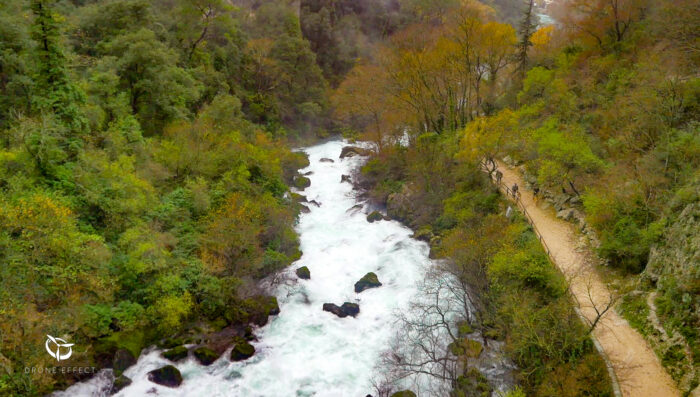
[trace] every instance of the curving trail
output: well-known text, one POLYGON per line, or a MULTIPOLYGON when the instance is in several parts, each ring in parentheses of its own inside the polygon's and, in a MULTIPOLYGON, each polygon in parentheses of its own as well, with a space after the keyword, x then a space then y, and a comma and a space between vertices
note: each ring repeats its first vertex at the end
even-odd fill
MULTIPOLYGON (((509 187, 517 182, 521 196, 521 201, 550 251, 553 261, 569 281, 571 290, 580 307, 581 315, 591 323, 597 317, 596 310, 601 311, 609 304, 612 295, 606 284, 602 281, 589 260, 594 254, 587 248, 581 248, 578 243, 579 235, 571 223, 558 219, 549 211, 544 210, 537 206, 531 191, 525 190, 525 183, 518 172, 498 161, 498 168, 503 174, 503 182, 509 187)), ((624 319, 612 309, 604 314, 593 333, 608 357, 618 379, 622 395, 626 397, 654 397, 681 396, 673 381, 663 367, 652 349, 638 332, 624 319)))

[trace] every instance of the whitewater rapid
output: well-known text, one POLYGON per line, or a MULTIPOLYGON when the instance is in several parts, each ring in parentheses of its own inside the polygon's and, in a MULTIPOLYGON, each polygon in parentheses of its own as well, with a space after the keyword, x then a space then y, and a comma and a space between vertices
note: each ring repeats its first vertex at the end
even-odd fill
MULTIPOLYGON (((395 221, 368 222, 366 217, 370 209, 366 204, 358 203, 351 185, 340 181, 343 174, 351 174, 364 160, 359 157, 338 159, 345 142, 332 141, 304 149, 311 163, 302 173, 310 172, 311 185, 302 192, 309 200, 316 200, 321 206, 309 205, 310 213, 300 215, 297 227, 303 256, 286 270, 287 281, 273 288, 272 293, 277 296, 282 312, 266 325, 256 330, 255 355, 244 362, 230 362, 228 350, 213 364, 207 367, 200 365, 191 357, 176 364, 160 357, 161 350, 151 349, 142 353, 136 364, 123 373, 134 382, 116 395, 122 397, 150 395, 169 396, 262 396, 266 397, 307 396, 360 397, 375 393, 372 382, 379 377, 376 369, 395 332, 395 311, 404 309, 417 292, 417 283, 421 281, 431 263, 428 244, 411 238, 412 231, 395 221), (168 364, 174 364, 182 373, 183 381, 180 387, 172 389, 149 382, 147 372, 168 364), (360 314, 356 317, 339 318, 322 310, 322 304, 353 302, 360 304, 360 314), (353 286, 366 272, 375 272, 383 286, 355 294, 353 286), (311 280, 298 280, 293 272, 300 266, 307 266, 311 273, 311 280), (321 158, 330 158, 335 162, 321 162, 321 158)), ((80 384, 66 391, 71 396, 100 394, 92 385, 101 383, 97 376, 95 381, 80 384)))

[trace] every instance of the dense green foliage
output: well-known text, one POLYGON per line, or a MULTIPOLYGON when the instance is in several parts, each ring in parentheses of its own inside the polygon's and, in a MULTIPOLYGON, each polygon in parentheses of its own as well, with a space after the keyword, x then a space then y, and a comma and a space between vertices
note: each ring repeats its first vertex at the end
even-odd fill
POLYGON ((303 156, 291 153, 280 137, 304 133, 325 110, 325 82, 293 11, 281 4, 265 11, 285 18, 268 17, 265 32, 246 28, 251 15, 222 1, 180 1, 161 3, 136 0, 89 2, 34 0, 0 4, 0 131, 0 303, 0 395, 38 395, 74 381, 70 376, 26 374, 23 367, 54 365, 43 349, 46 334, 61 336, 75 343, 72 365, 93 365, 116 346, 128 349, 135 357, 148 342, 176 334, 195 321, 212 330, 230 324, 263 321, 273 306, 256 295, 256 280, 293 262, 300 254, 293 226, 297 211, 285 196, 297 169, 306 165, 303 156))
MULTIPOLYGON (((290 152, 285 139, 322 136, 335 130, 375 141, 377 151, 362 170, 371 198, 388 205, 390 214, 414 227, 477 293, 475 326, 489 336, 505 339, 508 355, 520 366, 523 391, 529 395, 609 395, 607 375, 569 301, 561 275, 555 271, 522 218, 504 219, 504 203, 479 169, 479 161, 510 157, 522 165, 530 183, 553 197, 563 190, 597 237, 599 254, 625 278, 642 272, 640 289, 657 290, 657 313, 664 329, 684 342, 655 350, 686 390, 697 385, 700 309, 696 256, 673 236, 692 239, 700 178, 700 96, 697 7, 693 0, 622 1, 614 12, 605 1, 563 0, 551 12, 560 24, 534 30, 532 15, 524 15, 520 0, 283 1, 226 0, 20 0, 0 3, 0 362, 0 395, 39 395, 76 379, 24 373, 23 367, 49 365, 42 345, 46 334, 71 337, 76 365, 91 365, 118 346, 137 356, 143 346, 197 323, 207 329, 264 319, 277 304, 257 294, 256 281, 299 257, 293 225, 297 209, 287 198, 288 186, 307 187, 309 180, 295 173, 307 160, 290 152)), ((621 309, 647 337, 654 338, 644 293, 625 298, 621 309)), ((465 389, 478 377, 464 377, 465 389)))
MULTIPOLYGON (((466 245, 479 254, 454 248, 442 253, 453 260, 480 265, 465 272, 473 277, 489 277, 489 284, 469 283, 472 288, 492 297, 486 300, 471 297, 485 314, 497 312, 513 357, 523 369, 526 392, 537 395, 562 394, 541 383, 543 372, 562 380, 575 362, 584 385, 586 376, 601 376, 599 367, 581 354, 586 343, 574 337, 574 350, 562 346, 550 351, 545 345, 519 350, 523 333, 555 320, 547 327, 577 334, 581 327, 561 293, 561 277, 552 271, 546 273, 546 258, 532 251, 536 245, 530 232, 502 230, 485 239, 465 231, 455 233, 463 223, 486 234, 490 229, 482 224, 498 203, 473 186, 465 189, 463 169, 453 166, 455 158, 477 167, 481 160, 492 174, 497 159, 510 158, 525 175, 529 187, 536 187, 560 209, 564 202, 584 215, 578 221, 606 263, 622 278, 645 281, 637 285, 642 289, 658 287, 657 312, 673 344, 655 348, 684 391, 697 386, 698 279, 696 213, 700 154, 698 56, 697 7, 692 1, 620 2, 562 0, 548 9, 559 25, 536 28, 528 8, 502 7, 501 1, 462 2, 445 1, 412 3, 418 16, 402 27, 371 57, 353 68, 332 98, 336 115, 344 126, 375 142, 378 154, 362 169, 375 200, 387 203, 389 213, 419 229, 417 235, 438 247, 466 245), (511 241, 510 251, 487 250, 490 240, 511 241), (485 293, 503 288, 507 293, 499 298, 485 293), (511 303, 508 290, 520 291, 511 303), (512 27, 498 21, 506 21, 517 27, 517 41, 512 27), (681 351, 689 351, 693 357, 684 359, 681 351)), ((622 310, 642 332, 650 327, 644 292, 641 296, 627 298, 622 310)), ((585 392, 572 384, 571 393, 585 392)))
MULTIPOLYGON (((507 353, 519 367, 519 381, 527 395, 557 396, 612 395, 606 367, 589 338, 589 332, 577 316, 569 296, 564 278, 549 260, 530 226, 519 216, 509 219, 504 216, 507 205, 476 164, 469 161, 460 161, 459 133, 446 132, 441 135, 422 136, 409 148, 394 146, 379 153, 362 170, 376 198, 381 201, 387 200, 386 186, 397 186, 389 190, 388 206, 390 214, 410 224, 422 235, 429 234, 434 255, 447 260, 449 265, 443 269, 469 286, 471 302, 478 310, 470 325, 488 337, 504 340, 507 353)), ((456 388, 455 395, 473 395, 474 387, 456 388)), ((476 376, 465 372, 463 382, 469 382, 476 376)))

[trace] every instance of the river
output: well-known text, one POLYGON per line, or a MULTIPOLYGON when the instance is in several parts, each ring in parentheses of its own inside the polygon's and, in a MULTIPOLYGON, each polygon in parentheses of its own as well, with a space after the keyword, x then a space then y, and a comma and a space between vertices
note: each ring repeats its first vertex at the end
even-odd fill
MULTIPOLYGON (((311 185, 302 192, 310 200, 316 200, 321 206, 310 205, 311 212, 301 215, 297 226, 303 256, 285 271, 289 277, 271 291, 278 297, 281 313, 264 326, 256 330, 255 355, 244 362, 230 362, 228 351, 218 360, 208 367, 201 366, 191 357, 176 364, 183 377, 182 386, 172 389, 152 383, 147 378, 147 372, 172 362, 161 357, 159 349, 144 350, 136 364, 124 372, 134 382, 116 395, 124 397, 150 395, 173 396, 276 396, 347 396, 360 397, 374 393, 373 384, 382 353, 388 348, 396 326, 394 313, 405 308, 411 300, 431 263, 428 244, 411 238, 412 231, 396 221, 367 222, 367 204, 361 210, 350 183, 341 183, 341 175, 350 173, 362 163, 359 157, 338 159, 344 142, 335 140, 304 149, 310 160, 310 165, 302 173, 310 172, 311 185), (333 303, 354 302, 360 304, 360 314, 356 317, 339 318, 321 309, 325 302, 333 303), (366 272, 375 272, 383 286, 355 293, 353 286, 366 272), (293 271, 300 266, 307 266, 311 273, 311 280, 298 280, 293 271), (321 162, 321 158, 331 158, 334 162, 321 162)), ((77 385, 55 396, 102 396, 109 373, 103 373, 91 380, 77 385)))

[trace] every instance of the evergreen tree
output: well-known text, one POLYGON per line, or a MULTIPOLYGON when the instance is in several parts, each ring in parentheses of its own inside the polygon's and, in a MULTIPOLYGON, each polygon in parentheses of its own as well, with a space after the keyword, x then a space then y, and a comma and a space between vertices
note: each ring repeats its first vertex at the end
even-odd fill
POLYGON ((51 11, 51 0, 32 0, 31 8, 35 18, 32 27, 32 38, 37 42, 35 58, 36 64, 36 93, 32 100, 35 110, 55 113, 58 119, 74 133, 86 132, 87 122, 80 108, 85 101, 84 95, 71 81, 66 66, 66 58, 60 42, 59 17, 51 11))
POLYGON ((537 27, 533 14, 534 0, 528 0, 526 6, 519 28, 520 40, 517 46, 518 50, 516 56, 517 58, 518 72, 523 79, 529 63, 528 50, 532 45, 531 38, 537 27))

